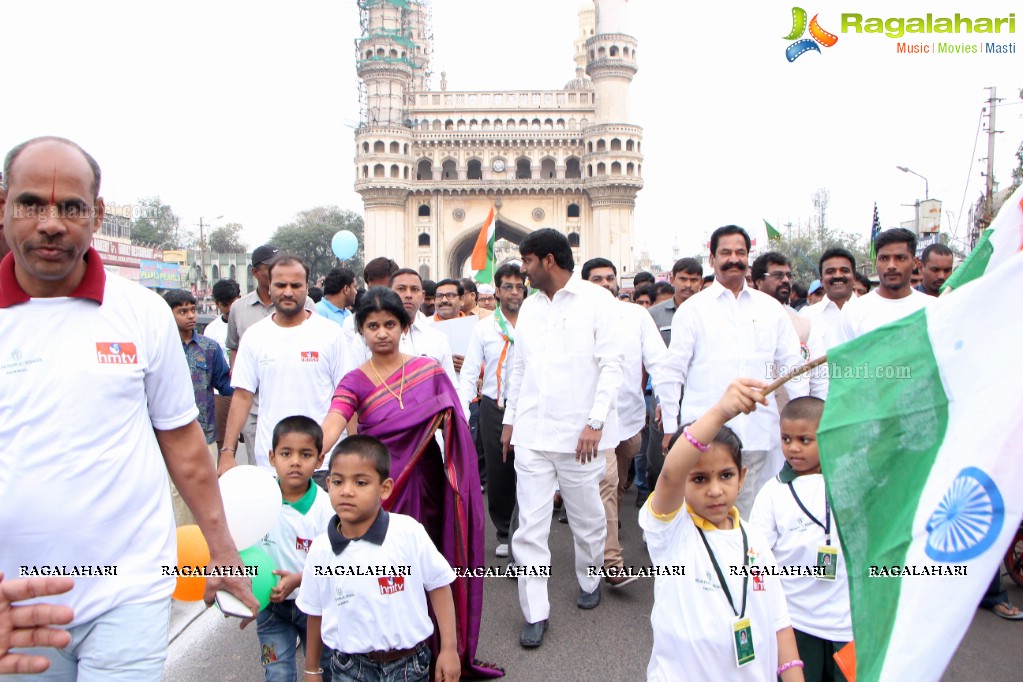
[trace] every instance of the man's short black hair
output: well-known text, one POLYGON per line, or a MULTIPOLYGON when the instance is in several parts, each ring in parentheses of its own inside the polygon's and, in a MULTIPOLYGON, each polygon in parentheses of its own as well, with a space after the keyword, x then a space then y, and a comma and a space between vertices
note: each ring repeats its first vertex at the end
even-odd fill
POLYGON ((647 296, 652 304, 656 297, 655 292, 655 283, 645 282, 634 288, 632 296, 633 303, 634 301, 635 303, 640 296, 647 296))
POLYGON ((215 302, 223 304, 229 303, 237 299, 240 295, 240 286, 236 281, 228 279, 222 279, 213 284, 212 291, 212 295, 215 302))
POLYGON ((924 248, 921 255, 921 262, 925 265, 931 255, 942 256, 952 256, 954 255, 951 249, 946 245, 939 243, 933 243, 924 248))
POLYGON ((654 283, 656 280, 652 273, 645 271, 639 271, 633 278, 633 284, 635 288, 645 283, 654 283))
POLYGON ((268 265, 268 274, 272 277, 272 273, 275 268, 282 265, 294 264, 298 264, 302 266, 305 272, 307 282, 310 274, 309 267, 302 258, 294 254, 281 252, 274 256, 268 265))
POLYGON ((436 287, 437 285, 435 281, 428 279, 422 281, 423 290, 426 297, 434 297, 436 292, 436 287))
POLYGON ((903 228, 891 228, 880 233, 875 240, 875 253, 879 253, 882 248, 891 244, 902 243, 906 243, 910 254, 915 256, 917 243, 915 235, 910 230, 903 228))
POLYGON ((346 438, 336 445, 331 454, 328 471, 333 470, 333 465, 338 457, 353 454, 364 460, 371 461, 382 482, 390 477, 391 456, 387 448, 381 441, 374 437, 366 435, 355 435, 346 438))
POLYGON ((768 267, 773 264, 791 267, 791 262, 787 257, 778 252, 771 251, 762 254, 756 258, 751 266, 751 275, 754 282, 758 282, 766 277, 768 267))
POLYGON ((675 293, 674 288, 669 282, 656 282, 653 286, 655 298, 664 295, 669 295, 674 296, 675 293))
POLYGON ((425 291, 425 285, 419 272, 410 268, 401 268, 391 274, 388 285, 393 286, 394 281, 398 276, 407 275, 411 275, 419 278, 425 291))
POLYGON ((690 275, 694 275, 703 276, 703 268, 701 263, 696 259, 691 257, 687 257, 678 260, 674 263, 671 272, 672 280, 680 271, 690 275))
POLYGON ((365 266, 363 272, 363 278, 365 282, 382 280, 386 280, 400 267, 394 260, 384 257, 377 257, 368 262, 365 266))
POLYGON ((337 294, 346 287, 354 284, 356 278, 354 272, 350 269, 346 267, 341 267, 330 270, 324 278, 323 287, 323 294, 328 296, 337 294))
POLYGON ((508 279, 515 278, 524 281, 525 279, 518 264, 514 263, 506 263, 498 268, 494 275, 494 280, 495 288, 499 289, 504 279, 508 279))
POLYGON ((559 268, 570 272, 574 270, 574 259, 567 237, 553 228, 542 228, 527 235, 519 246, 520 253, 523 257, 531 255, 541 260, 548 255, 553 255, 555 262, 559 268))
POLYGON ((801 283, 793 282, 792 285, 792 291, 797 298, 804 299, 808 296, 808 291, 807 286, 801 283))
POLYGON ((459 281, 462 285, 463 290, 465 294, 474 294, 478 296, 478 289, 476 284, 474 280, 470 278, 461 278, 459 281))
POLYGON ((863 287, 864 285, 869 293, 873 287, 873 284, 869 278, 862 273, 856 272, 854 274, 856 281, 860 283, 863 287))
POLYGON ((181 289, 168 290, 163 294, 163 298, 169 305, 172 310, 185 305, 197 305, 197 300, 191 292, 181 289))
POLYGON ((617 275, 617 269, 613 263, 613 262, 605 258, 599 257, 586 261, 583 265, 581 275, 583 280, 588 280, 592 271, 592 270, 600 268, 611 268, 616 277, 617 275))
POLYGON ((314 303, 318 303, 322 300, 324 296, 324 292, 322 288, 317 286, 309 286, 307 294, 309 299, 311 299, 314 303))
POLYGON ((743 228, 736 225, 727 225, 715 229, 711 236, 710 243, 710 251, 711 255, 716 255, 718 244, 721 237, 734 234, 741 235, 744 239, 747 252, 751 247, 751 240, 748 234, 743 228))
POLYGON ((710 275, 705 275, 703 278, 703 283, 706 284, 711 283, 715 280, 715 275, 713 274, 708 274, 710 275))
POLYGON ((824 251, 819 260, 818 267, 818 271, 823 277, 823 263, 827 260, 834 258, 844 258, 848 260, 850 264, 851 270, 855 271, 856 267, 854 255, 847 249, 840 247, 830 247, 824 251))
POLYGON ((272 433, 272 450, 276 450, 281 439, 285 436, 292 433, 299 433, 309 436, 314 442, 317 454, 323 450, 323 430, 315 420, 303 415, 296 415, 282 419, 275 427, 272 433))
POLYGON ((458 296, 464 296, 465 291, 463 285, 459 280, 455 279, 448 278, 440 281, 436 284, 438 289, 442 286, 456 286, 458 296))

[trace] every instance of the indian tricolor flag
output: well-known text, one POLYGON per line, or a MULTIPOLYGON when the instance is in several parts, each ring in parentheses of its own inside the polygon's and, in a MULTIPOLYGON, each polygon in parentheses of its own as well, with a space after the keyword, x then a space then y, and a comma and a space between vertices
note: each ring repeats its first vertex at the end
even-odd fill
POLYGON ((929 307, 829 351, 830 389, 818 435, 822 464, 848 568, 858 681, 907 680, 939 680, 962 638, 1019 525, 1023 504, 1023 370, 1019 360, 1023 334, 1023 315, 1005 303, 1023 293, 1023 253, 1018 252, 929 307))
POLYGON ((985 229, 971 253, 955 271, 943 287, 943 291, 947 289, 956 289, 978 277, 1023 249, 1023 186, 1020 186, 1002 206, 989 228, 985 229))
POLYGON ((482 226, 471 256, 471 268, 476 271, 475 280, 480 283, 493 283, 494 269, 494 253, 496 230, 496 226, 494 222, 494 208, 491 207, 486 220, 482 226))

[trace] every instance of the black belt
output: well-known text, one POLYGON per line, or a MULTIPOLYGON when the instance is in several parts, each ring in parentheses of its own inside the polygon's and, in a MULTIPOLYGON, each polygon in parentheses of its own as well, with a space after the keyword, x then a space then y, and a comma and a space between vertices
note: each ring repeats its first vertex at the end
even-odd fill
POLYGON ((372 662, 381 663, 389 663, 407 657, 416 653, 421 647, 425 646, 425 641, 411 648, 403 649, 395 649, 383 651, 376 651, 357 655, 364 657, 372 662))

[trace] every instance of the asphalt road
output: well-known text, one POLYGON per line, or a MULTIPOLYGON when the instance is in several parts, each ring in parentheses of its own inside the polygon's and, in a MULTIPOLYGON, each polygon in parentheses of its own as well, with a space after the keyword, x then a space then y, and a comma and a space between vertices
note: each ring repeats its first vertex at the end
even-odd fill
MULTIPOLYGON (((518 634, 523 624, 515 581, 505 578, 487 579, 478 658, 504 666, 509 681, 580 680, 642 681, 653 642, 649 619, 653 598, 653 579, 639 581, 618 590, 603 589, 602 604, 590 612, 576 608, 577 584, 574 577, 570 527, 551 518, 552 575, 549 586, 552 608, 551 625, 541 649, 525 650, 518 645, 518 634)), ((165 682, 256 682, 263 679, 255 626, 239 631, 236 619, 226 620, 214 609, 205 611, 195 605, 175 603, 173 635, 164 678, 165 682)), ((979 680, 1023 680, 1023 621, 1006 621, 987 611, 977 611, 969 631, 943 679, 952 682, 975 682, 979 680)), ((625 493, 622 540, 626 564, 639 565, 650 563, 638 527, 634 488, 625 493)), ((488 528, 487 554, 490 565, 502 566, 505 561, 494 556, 496 537, 488 528)), ((1003 582, 1015 603, 1023 606, 1023 591, 1005 577, 1003 582)), ((936 599, 933 609, 920 618, 942 618, 940 599, 936 599)))

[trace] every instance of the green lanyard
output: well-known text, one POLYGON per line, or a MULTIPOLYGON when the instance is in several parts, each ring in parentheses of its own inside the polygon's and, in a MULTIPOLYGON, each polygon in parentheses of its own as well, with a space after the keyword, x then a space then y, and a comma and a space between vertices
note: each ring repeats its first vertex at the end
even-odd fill
MULTIPOLYGON (((719 580, 722 590, 726 597, 733 612, 737 618, 744 618, 747 603, 748 573, 743 576, 743 582, 741 612, 737 611, 722 571, 711 548, 702 528, 697 528, 719 580)), ((748 539, 744 528, 740 524, 740 529, 743 542, 743 566, 748 566, 748 539)))
POLYGON ((499 305, 494 312, 494 316, 497 321, 502 333, 504 339, 510 343, 514 344, 514 339, 509 331, 506 320, 499 305))

